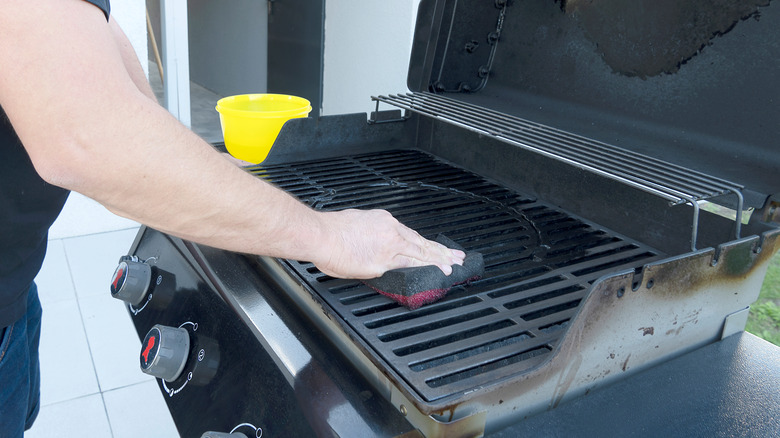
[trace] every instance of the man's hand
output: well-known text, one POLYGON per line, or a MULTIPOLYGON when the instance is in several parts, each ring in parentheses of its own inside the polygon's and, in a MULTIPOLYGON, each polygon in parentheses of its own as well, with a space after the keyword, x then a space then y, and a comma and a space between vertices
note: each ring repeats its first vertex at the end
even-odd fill
POLYGON ((439 243, 428 240, 399 222, 389 212, 382 210, 371 210, 367 211, 350 209, 336 212, 321 213, 321 219, 324 223, 323 230, 325 234, 321 239, 320 246, 313 262, 325 274, 336 277, 364 279, 378 277, 386 271, 397 268, 436 265, 447 275, 451 274, 453 264, 462 265, 465 255, 462 251, 447 248, 439 243))

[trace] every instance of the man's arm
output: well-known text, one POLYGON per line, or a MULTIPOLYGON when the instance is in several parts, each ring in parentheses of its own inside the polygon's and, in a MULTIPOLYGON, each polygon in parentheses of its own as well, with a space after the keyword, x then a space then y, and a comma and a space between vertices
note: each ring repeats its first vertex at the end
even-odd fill
POLYGON ((148 81, 131 43, 124 32, 112 16, 109 20, 109 27, 116 43, 125 68, 127 71, 136 87, 145 95, 156 102, 157 99, 148 81))
POLYGON ((313 211, 287 194, 237 168, 148 97, 148 90, 138 83, 137 71, 123 59, 122 38, 117 41, 116 34, 99 9, 81 0, 40 0, 32 8, 26 0, 0 0, 0 101, 40 175, 49 182, 85 194, 119 214, 180 237, 227 250, 313 261, 325 274, 366 279, 393 268, 436 264, 449 274, 451 264, 462 262, 463 255, 424 239, 383 211, 349 211, 326 213, 313 211))

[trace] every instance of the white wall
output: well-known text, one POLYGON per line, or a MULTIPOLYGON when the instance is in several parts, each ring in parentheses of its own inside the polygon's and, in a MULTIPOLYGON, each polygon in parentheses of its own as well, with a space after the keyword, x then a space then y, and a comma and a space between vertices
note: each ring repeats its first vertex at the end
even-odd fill
POLYGON ((369 100, 372 95, 403 92, 407 90, 406 79, 417 7, 420 0, 326 0, 322 115, 373 111, 376 105, 369 100))
MULTIPOLYGON (((394 93, 406 91, 406 77, 417 8, 419 0, 326 0, 326 7, 323 92, 323 103, 322 114, 336 114, 373 111, 374 105, 370 100, 371 95, 394 93)), ((149 66, 147 48, 147 37, 145 13, 145 1, 133 0, 113 0, 111 4, 113 17, 120 25, 132 43, 147 75, 149 66)))
POLYGON ((145 1, 133 0, 111 0, 111 15, 124 31, 134 48, 144 70, 148 78, 148 64, 147 33, 145 13, 145 1))
POLYGON ((232 0, 228 1, 206 0, 187 0, 189 33, 189 61, 191 81, 221 96, 249 93, 262 93, 267 91, 267 67, 268 9, 266 1, 252 0, 232 0))

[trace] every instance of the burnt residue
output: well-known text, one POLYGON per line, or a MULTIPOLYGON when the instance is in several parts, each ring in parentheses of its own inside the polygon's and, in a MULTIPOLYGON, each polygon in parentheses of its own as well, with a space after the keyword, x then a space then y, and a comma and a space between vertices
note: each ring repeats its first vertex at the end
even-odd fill
POLYGON ((728 257, 721 257, 723 251, 718 253, 719 259, 723 259, 721 268, 725 274, 731 277, 740 277, 748 275, 755 265, 759 254, 756 249, 756 245, 740 245, 732 247, 728 253, 728 257))
POLYGON ((646 77, 674 73, 684 64, 711 43, 713 39, 732 30, 739 21, 751 18, 758 19, 760 14, 759 7, 769 6, 769 0, 634 0, 561 0, 561 9, 581 25, 588 39, 595 44, 600 55, 614 72, 628 76, 646 77))
POLYGON ((674 321, 672 323, 673 326, 677 326, 676 328, 672 328, 666 331, 665 334, 667 336, 679 336, 685 327, 689 325, 697 325, 699 322, 699 318, 704 310, 702 307, 698 309, 689 311, 684 315, 675 315, 674 321), (678 327, 678 319, 682 319, 678 327))

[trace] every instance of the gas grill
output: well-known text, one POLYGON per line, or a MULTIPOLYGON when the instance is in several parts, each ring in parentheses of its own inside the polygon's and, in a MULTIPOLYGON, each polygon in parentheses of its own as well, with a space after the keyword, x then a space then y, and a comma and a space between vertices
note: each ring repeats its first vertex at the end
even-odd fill
POLYGON ((361 281, 330 278, 308 262, 228 253, 143 228, 115 274, 111 293, 125 300, 143 345, 141 367, 155 375, 182 436, 511 436, 635 432, 639 424, 656 432, 719 434, 724 430, 774 433, 778 426, 780 351, 742 333, 750 304, 757 298, 770 258, 780 249, 777 193, 779 94, 772 71, 780 71, 777 6, 740 1, 740 7, 718 9, 692 0, 690 10, 673 3, 653 6, 657 14, 635 14, 645 2, 555 2, 423 0, 420 5, 409 75, 410 92, 375 96, 376 112, 291 120, 286 124, 265 163, 245 168, 318 210, 382 208, 429 239, 442 233, 468 250, 483 253, 486 272, 481 279, 453 288, 443 300, 411 311, 378 294, 361 281), (747 413, 721 409, 725 390, 741 393, 756 407, 747 413), (698 412, 692 423, 652 415, 660 406, 698 412), (683 379, 674 395, 665 383, 687 373, 711 376, 706 385, 693 386, 696 379, 683 379), (644 414, 640 419, 610 417, 610 401, 644 414), (686 29, 663 40, 656 29, 686 29), (663 44, 663 54, 655 54, 646 44, 663 44), (746 365, 736 370, 720 364, 738 362, 746 365))

